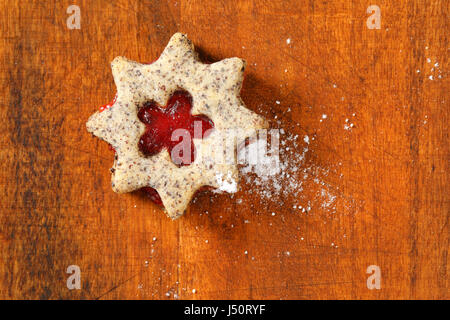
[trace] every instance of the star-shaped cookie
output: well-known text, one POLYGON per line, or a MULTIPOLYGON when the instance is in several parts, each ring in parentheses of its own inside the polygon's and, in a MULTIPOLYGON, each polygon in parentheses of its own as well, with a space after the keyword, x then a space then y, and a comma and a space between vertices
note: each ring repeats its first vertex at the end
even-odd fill
POLYGON ((117 90, 117 98, 112 107, 92 115, 87 122, 87 130, 107 142, 114 148, 116 155, 112 171, 112 187, 115 192, 122 193, 129 192, 145 187, 152 187, 158 192, 169 218, 176 219, 183 214, 196 190, 203 186, 209 186, 231 192, 236 191, 238 180, 238 170, 235 155, 231 155, 231 160, 223 161, 224 145, 231 143, 233 147, 256 130, 268 127, 267 120, 246 108, 239 95, 242 85, 245 61, 238 58, 231 58, 210 64, 205 64, 199 61, 192 43, 184 34, 176 33, 172 37, 158 60, 151 64, 141 64, 122 57, 115 58, 112 63, 112 71, 117 90), (192 97, 192 115, 206 115, 214 122, 214 129, 205 139, 194 139, 196 154, 195 160, 188 166, 176 166, 166 148, 154 156, 146 156, 139 150, 138 143, 145 130, 145 125, 137 118, 138 110, 147 102, 152 101, 162 106, 166 104, 171 94, 180 89, 187 91, 192 97))

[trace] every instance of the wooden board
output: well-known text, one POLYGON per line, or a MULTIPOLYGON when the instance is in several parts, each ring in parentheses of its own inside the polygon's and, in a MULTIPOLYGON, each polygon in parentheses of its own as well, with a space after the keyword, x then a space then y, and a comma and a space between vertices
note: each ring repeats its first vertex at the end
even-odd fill
POLYGON ((1 140, 0 161, 1 204, 0 227, 0 297, 7 299, 448 299, 449 196, 448 3, 444 1, 252 1, 235 3, 230 1, 120 1, 0 1, 0 72, 1 140), (205 59, 215 61, 236 55, 248 61, 242 96, 249 108, 269 117, 273 126, 300 137, 295 151, 300 170, 307 175, 268 199, 255 184, 255 178, 243 179, 240 191, 233 196, 201 193, 181 219, 173 221, 140 194, 113 194, 109 182, 113 155, 106 144, 88 134, 84 125, 90 114, 115 95, 109 62, 119 54, 140 62, 155 61, 175 31, 187 33, 205 59), (81 290, 69 290, 66 285, 68 265, 81 267, 81 290), (381 268, 381 289, 368 290, 366 269, 372 264, 381 268), (366 9, 373 3, 381 9, 381 29, 368 29, 366 9), (81 29, 68 29, 68 6, 78 4, 81 16, 81 29))

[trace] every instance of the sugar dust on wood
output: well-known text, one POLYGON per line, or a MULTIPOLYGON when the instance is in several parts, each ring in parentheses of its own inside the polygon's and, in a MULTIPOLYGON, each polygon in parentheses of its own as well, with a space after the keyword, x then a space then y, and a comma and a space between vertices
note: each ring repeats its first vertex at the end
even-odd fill
MULTIPOLYGON (((327 212, 331 215, 335 213, 338 196, 333 187, 323 180, 333 169, 326 167, 316 165, 310 160, 311 144, 315 138, 308 135, 301 136, 280 129, 279 154, 275 155, 267 152, 266 141, 257 140, 239 152, 238 159, 243 158, 249 162, 239 170, 245 182, 253 187, 247 193, 257 196, 264 205, 269 207, 283 204, 286 199, 294 199, 295 203, 288 206, 294 209, 292 213, 303 214, 312 214, 316 211, 327 212), (319 190, 315 193, 311 193, 311 190, 316 190, 318 186, 319 190)), ((328 119, 327 115, 323 114, 321 119, 328 119)), ((272 212, 272 217, 277 213, 272 212)), ((347 207, 352 206, 348 202, 347 207)), ((340 200, 345 202, 345 198, 340 200)))

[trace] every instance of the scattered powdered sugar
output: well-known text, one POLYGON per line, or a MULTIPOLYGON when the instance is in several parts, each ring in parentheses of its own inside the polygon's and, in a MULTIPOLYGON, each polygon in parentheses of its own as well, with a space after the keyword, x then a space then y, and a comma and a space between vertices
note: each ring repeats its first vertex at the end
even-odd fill
MULTIPOLYGON (((279 153, 292 152, 291 147, 287 146, 287 142, 294 142, 294 146, 297 146, 298 135, 281 140, 279 145, 280 149, 273 154, 267 151, 267 139, 258 139, 254 142, 241 150, 238 154, 238 159, 241 164, 245 158, 247 163, 241 170, 242 173, 247 174, 245 177, 247 181, 256 187, 261 197, 269 199, 276 195, 279 195, 287 190, 301 190, 301 182, 297 181, 294 174, 298 167, 289 166, 289 162, 281 160, 282 155, 279 153)), ((308 148, 306 145, 296 162, 301 162, 304 158, 307 151, 308 153, 308 148)), ((279 130, 283 134, 284 131, 279 130)))
POLYGON ((219 189, 218 190, 227 192, 229 193, 233 193, 237 192, 237 183, 232 177, 232 173, 228 171, 226 179, 225 177, 225 180, 222 173, 217 173, 216 176, 216 180, 219 185, 219 189))
POLYGON ((305 135, 304 140, 305 143, 309 144, 309 136, 307 135, 305 135))
POLYGON ((281 169, 279 161, 279 158, 277 154, 271 155, 266 153, 267 151, 267 147, 266 140, 259 139, 249 145, 245 148, 241 149, 237 157, 239 163, 244 163, 247 165, 241 169, 241 172, 245 174, 252 172, 263 179, 267 180, 271 176, 273 176, 279 173, 281 169))
MULTIPOLYGON (((343 199, 339 199, 339 187, 335 187, 326 182, 330 172, 337 176, 337 171, 333 168, 333 163, 326 167, 321 166, 313 161, 314 154, 311 148, 315 141, 315 136, 306 134, 302 135, 291 133, 280 128, 278 140, 271 138, 269 144, 266 137, 258 137, 254 142, 239 150, 237 157, 241 165, 240 170, 243 180, 251 187, 245 192, 258 196, 264 208, 276 206, 292 208, 292 213, 303 214, 312 214, 316 212, 335 214, 338 200, 344 202, 344 206, 352 206, 343 199), (276 149, 276 142, 279 142, 276 149)), ((348 128, 353 127, 347 118, 346 124, 348 128)), ((270 211, 273 216, 277 215, 274 211, 270 211)))
MULTIPOLYGON (((429 72, 427 76, 429 80, 443 79, 442 78, 442 73, 440 69, 440 65, 439 62, 434 59, 432 60, 431 58, 427 58, 426 60, 427 64, 431 64, 431 67, 429 72)), ((428 50, 428 47, 426 47, 426 50, 428 50)), ((418 74, 420 72, 419 70, 418 74)), ((426 69, 425 72, 426 74, 426 69)))
POLYGON ((327 190, 323 189, 321 191, 321 195, 324 200, 322 203, 322 208, 327 208, 331 206, 335 201, 336 199, 336 195, 334 195, 328 192, 327 190))
POLYGON ((277 198, 284 195, 298 195, 303 189, 303 181, 301 171, 301 165, 304 161, 305 157, 309 150, 309 143, 310 139, 307 135, 303 137, 304 146, 299 146, 300 140, 299 135, 288 135, 280 140, 280 147, 278 152, 267 152, 267 139, 258 139, 253 143, 242 149, 238 154, 238 159, 240 163, 246 158, 246 165, 241 169, 241 173, 245 174, 245 180, 255 188, 250 192, 255 192, 263 199, 276 201, 277 198), (298 154, 294 151, 299 149, 303 151, 298 154))
POLYGON ((348 117, 347 119, 345 119, 344 129, 347 130, 349 130, 354 127, 354 124, 349 122, 349 121, 348 117))

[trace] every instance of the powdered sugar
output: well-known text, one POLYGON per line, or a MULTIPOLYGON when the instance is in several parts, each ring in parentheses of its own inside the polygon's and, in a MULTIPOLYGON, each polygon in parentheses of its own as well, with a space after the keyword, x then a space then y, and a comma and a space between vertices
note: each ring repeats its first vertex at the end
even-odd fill
POLYGON ((232 173, 230 172, 227 173, 227 176, 224 180, 223 175, 223 174, 219 172, 219 173, 216 174, 216 180, 219 185, 219 189, 220 191, 224 191, 229 193, 233 193, 237 192, 237 183, 232 177, 232 173))
POLYGON ((336 205, 339 200, 345 203, 346 199, 339 199, 338 194, 339 187, 333 187, 326 181, 330 172, 336 173, 331 164, 327 167, 323 167, 310 160, 314 157, 312 148, 315 141, 315 136, 294 134, 280 128, 279 149, 275 152, 272 144, 268 147, 266 137, 260 137, 251 144, 242 149, 238 154, 239 163, 243 164, 240 170, 244 180, 252 188, 245 192, 258 196, 264 207, 269 206, 284 206, 289 202, 288 207, 292 209, 292 213, 303 214, 311 214, 318 212, 332 214, 336 213, 336 205))
MULTIPOLYGON (((303 139, 306 144, 299 155, 294 155, 294 150, 297 149, 299 142, 299 135, 289 135, 281 140, 279 153, 275 152, 267 152, 267 141, 264 139, 259 139, 239 152, 238 157, 241 164, 246 155, 247 161, 245 166, 241 169, 241 173, 245 174, 245 179, 254 186, 257 187, 255 191, 263 198, 268 199, 293 192, 295 195, 302 190, 302 181, 298 179, 299 171, 299 166, 303 161, 308 151, 309 137, 305 136, 303 139), (287 155, 294 156, 290 159, 281 160, 287 155)), ((284 129, 279 131, 284 134, 284 129)))

